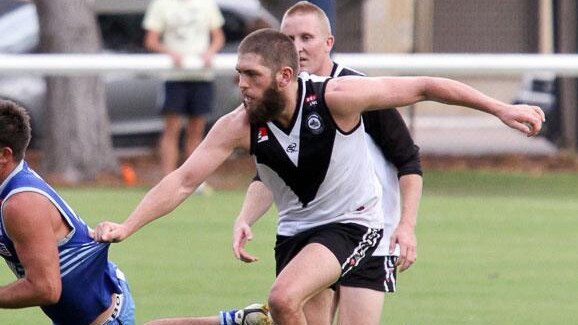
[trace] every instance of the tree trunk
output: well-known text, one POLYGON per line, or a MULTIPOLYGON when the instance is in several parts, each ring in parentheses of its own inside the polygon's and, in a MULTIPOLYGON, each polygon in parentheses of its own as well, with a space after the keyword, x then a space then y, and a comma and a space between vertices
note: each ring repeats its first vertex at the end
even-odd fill
MULTIPOLYGON (((48 174, 67 183, 76 183, 95 180, 101 173, 117 172, 118 166, 113 150, 109 129, 108 114, 106 108, 104 85, 98 76, 66 77, 47 77, 46 118, 47 128, 45 144, 43 148, 43 167, 48 174)), ((36 0, 41 34, 41 50, 46 53, 98 53, 101 49, 100 36, 92 6, 93 0, 36 0)))
MULTIPOLYGON (((561 117, 561 133, 562 147, 569 152, 577 153, 578 149, 578 97, 577 93, 578 85, 576 78, 560 78, 559 84, 559 106, 561 117)), ((578 50, 577 31, 578 25, 576 21, 577 15, 576 11, 578 6, 575 1, 567 0, 557 0, 558 12, 556 25, 557 31, 557 52, 563 54, 575 54, 578 50)))

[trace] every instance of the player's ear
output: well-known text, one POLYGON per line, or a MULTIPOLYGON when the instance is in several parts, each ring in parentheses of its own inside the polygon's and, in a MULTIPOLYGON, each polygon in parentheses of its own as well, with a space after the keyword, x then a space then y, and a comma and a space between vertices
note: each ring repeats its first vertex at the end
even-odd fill
POLYGON ((287 66, 286 66, 282 68, 281 69, 278 75, 278 86, 281 87, 286 87, 294 78, 295 73, 291 67, 287 66))
POLYGON ((335 40, 333 35, 329 35, 326 40, 326 49, 327 53, 329 53, 331 52, 334 45, 334 42, 335 40))
POLYGON ((9 147, 1 147, 0 150, 0 163, 3 164, 4 164, 12 160, 13 158, 13 152, 11 148, 9 147))

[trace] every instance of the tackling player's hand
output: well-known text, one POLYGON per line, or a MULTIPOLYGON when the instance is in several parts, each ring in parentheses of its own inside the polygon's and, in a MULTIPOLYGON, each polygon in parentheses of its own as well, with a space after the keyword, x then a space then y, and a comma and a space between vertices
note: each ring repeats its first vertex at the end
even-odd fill
POLYGON ((415 234, 413 227, 400 223, 394 232, 391 236, 389 250, 392 255, 397 243, 400 247, 400 254, 397 261, 396 265, 401 273, 402 272, 409 268, 416 260, 417 256, 417 242, 415 234))
POLYGON ((249 263, 254 262, 258 260, 258 258, 248 253, 244 248, 247 242, 248 241, 252 240, 252 232, 250 226, 246 223, 241 222, 237 222, 234 227, 233 232, 233 251, 236 258, 244 262, 249 263))
POLYGON ((128 232, 125 226, 121 224, 110 222, 102 222, 96 226, 95 229, 90 231, 90 236, 95 240, 101 242, 119 242, 123 240, 128 236, 128 232))

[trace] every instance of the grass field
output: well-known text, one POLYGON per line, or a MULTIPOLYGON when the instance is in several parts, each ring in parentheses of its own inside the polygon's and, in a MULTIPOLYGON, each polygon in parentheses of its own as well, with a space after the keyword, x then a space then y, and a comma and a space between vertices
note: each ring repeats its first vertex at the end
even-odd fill
MULTIPOLYGON (((386 298, 382 324, 403 325, 444 325, 481 324, 528 325, 577 324, 578 313, 578 174, 551 174, 538 176, 489 172, 426 172, 418 226, 418 261, 409 271, 400 275, 398 281, 399 292, 386 298)), ((275 219, 273 210, 254 229, 255 237, 248 248, 261 258, 257 263, 247 265, 236 261, 231 254, 231 225, 243 199, 242 191, 216 192, 210 197, 194 196, 168 217, 157 221, 123 243, 113 245, 110 252, 112 258, 128 275, 137 304, 137 324, 155 318, 179 315, 214 315, 220 310, 264 300, 273 279, 274 270, 273 253, 275 219)), ((82 189, 62 189, 61 193, 86 221, 93 225, 101 219, 123 220, 144 194, 145 189, 86 188, 82 189)), ((0 325, 50 324, 37 309, 0 310, 0 325)), ((7 267, 0 267, 0 285, 14 280, 7 267)))

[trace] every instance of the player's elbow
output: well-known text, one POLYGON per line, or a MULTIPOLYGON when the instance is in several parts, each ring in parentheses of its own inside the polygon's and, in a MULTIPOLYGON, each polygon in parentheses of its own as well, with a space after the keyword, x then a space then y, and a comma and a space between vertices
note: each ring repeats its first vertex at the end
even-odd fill
POLYGON ((56 304, 60 299, 62 291, 62 284, 60 278, 57 279, 42 281, 43 282, 36 285, 37 300, 39 305, 49 305, 56 304))

